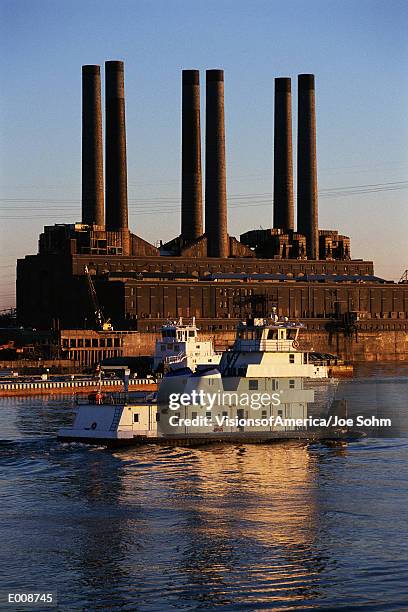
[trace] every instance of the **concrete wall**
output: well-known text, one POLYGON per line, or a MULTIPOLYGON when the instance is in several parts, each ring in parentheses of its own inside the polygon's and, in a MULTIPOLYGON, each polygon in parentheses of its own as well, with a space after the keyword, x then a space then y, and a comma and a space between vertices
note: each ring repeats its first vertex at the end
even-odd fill
MULTIPOLYGON (((363 331, 351 337, 340 332, 333 335, 321 330, 304 331, 301 337, 301 349, 319 352, 335 354, 346 360, 354 362, 375 361, 408 361, 408 330, 363 331)), ((142 333, 133 335, 124 351, 125 355, 149 355, 153 353, 156 340, 161 336, 157 333, 142 333)), ((233 343, 235 336, 235 331, 222 331, 212 333, 200 332, 199 337, 203 340, 213 339, 217 350, 224 350, 233 343)))

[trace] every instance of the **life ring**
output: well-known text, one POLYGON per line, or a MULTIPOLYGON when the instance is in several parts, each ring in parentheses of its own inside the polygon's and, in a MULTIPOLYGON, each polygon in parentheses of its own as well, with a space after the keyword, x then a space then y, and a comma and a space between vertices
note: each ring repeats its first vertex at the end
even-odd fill
POLYGON ((96 429, 97 425, 96 421, 95 423, 94 421, 91 425, 91 429, 94 430, 96 429))
POLYGON ((292 344, 295 349, 298 349, 299 347, 299 342, 295 340, 294 340, 292 344))

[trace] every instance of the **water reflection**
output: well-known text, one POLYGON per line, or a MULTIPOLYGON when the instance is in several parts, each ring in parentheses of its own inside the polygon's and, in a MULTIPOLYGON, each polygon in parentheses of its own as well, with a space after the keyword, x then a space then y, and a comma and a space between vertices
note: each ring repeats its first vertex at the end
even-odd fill
POLYGON ((43 587, 58 590, 61 610, 152 610, 214 608, 219 606, 229 610, 338 609, 339 601, 345 610, 365 605, 370 610, 403 609, 407 600, 407 558, 404 537, 408 500, 408 445, 406 440, 364 440, 344 448, 329 449, 320 445, 287 444, 210 446, 198 449, 147 446, 114 453, 75 444, 59 444, 52 437, 60 425, 72 418, 62 399, 2 400, 0 424, 9 441, 0 444, 0 466, 3 476, 0 563, 6 569, 2 587, 43 587))
MULTIPOLYGON (((168 583, 167 588, 175 592, 189 588, 188 599, 197 602, 206 601, 202 587, 210 601, 220 602, 236 601, 238 592, 258 603, 276 600, 289 602, 308 597, 315 597, 318 592, 318 577, 326 560, 317 551, 315 536, 318 519, 315 496, 316 461, 310 459, 306 446, 291 444, 287 445, 228 447, 223 446, 182 452, 177 449, 168 449, 167 459, 173 456, 173 463, 143 465, 149 474, 148 479, 161 494, 149 497, 151 510, 167 511, 168 528, 163 535, 163 546, 172 548, 173 572, 178 581, 177 585, 168 583)), ((128 502, 141 493, 137 476, 139 468, 131 452, 121 453, 122 460, 130 463, 124 473, 123 485, 124 499, 128 502)))

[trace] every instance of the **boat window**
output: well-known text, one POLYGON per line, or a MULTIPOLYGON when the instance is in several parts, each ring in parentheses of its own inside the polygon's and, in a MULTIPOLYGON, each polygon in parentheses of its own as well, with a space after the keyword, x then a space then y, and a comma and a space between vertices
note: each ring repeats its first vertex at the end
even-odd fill
POLYGON ((197 417, 197 412, 192 412, 191 414, 191 418, 193 419, 197 417))
POLYGON ((139 421, 139 415, 138 413, 134 413, 133 416, 133 421, 134 423, 138 423, 139 421))
POLYGON ((167 344, 167 349, 171 350, 173 348, 173 344, 167 344))
POLYGON ((277 390, 278 388, 278 381, 275 379, 273 379, 272 382, 272 390, 277 390))
POLYGON ((194 331, 189 331, 188 333, 189 337, 194 337, 195 335, 194 331))
POLYGON ((260 418, 267 418, 267 412, 266 410, 262 410, 262 414, 261 412, 262 417, 260 418))
POLYGON ((161 350, 163 353, 166 349, 166 345, 162 344, 161 346, 161 350))
POLYGON ((223 411, 222 414, 222 416, 227 417, 228 416, 228 412, 227 411, 223 411))
POLYGON ((290 389, 294 389, 295 387, 295 381, 294 379, 290 379, 289 382, 289 387, 290 389))
POLYGON ((156 422, 160 421, 160 414, 158 411, 156 414, 156 422))
POLYGON ((275 330, 270 329, 269 331, 268 329, 268 334, 267 338, 270 339, 277 339, 277 331, 275 330))
POLYGON ((258 380, 256 379, 253 379, 249 380, 249 390, 258 390, 258 380))
POLYGON ((294 364, 295 362, 295 355, 293 354, 289 354, 289 363, 294 364))
POLYGON ((211 418, 211 411, 207 411, 206 414, 206 416, 207 418, 211 418))
POLYGON ((178 351, 180 347, 179 346, 178 344, 174 344, 174 350, 178 351))

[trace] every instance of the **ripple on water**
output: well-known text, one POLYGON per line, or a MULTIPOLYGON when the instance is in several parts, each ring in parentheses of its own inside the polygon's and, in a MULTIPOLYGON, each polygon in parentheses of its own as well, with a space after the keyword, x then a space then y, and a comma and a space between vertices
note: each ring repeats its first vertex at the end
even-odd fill
POLYGON ((2 472, 2 509, 0 563, 5 570, 5 587, 44 587, 58 590, 62 610, 144 610, 222 608, 229 610, 355 609, 362 606, 372 610, 402 610, 408 601, 407 558, 404 536, 408 503, 408 441, 366 439, 339 449, 293 443, 282 445, 212 445, 201 449, 150 446, 115 451, 79 444, 62 444, 55 440, 56 430, 71 419, 71 406, 56 398, 45 401, 21 400, 3 405, 0 420, 8 434, 0 444, 0 468, 2 472))

